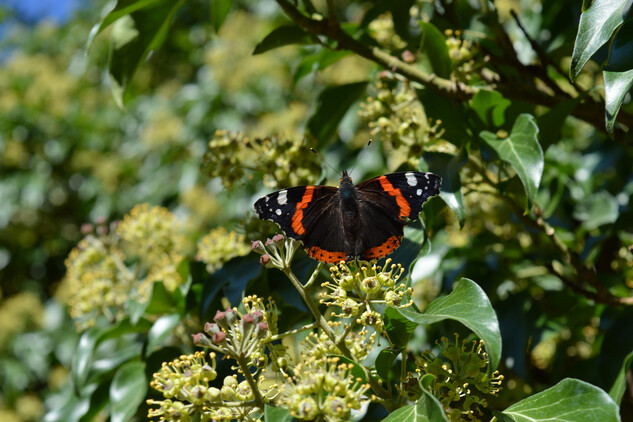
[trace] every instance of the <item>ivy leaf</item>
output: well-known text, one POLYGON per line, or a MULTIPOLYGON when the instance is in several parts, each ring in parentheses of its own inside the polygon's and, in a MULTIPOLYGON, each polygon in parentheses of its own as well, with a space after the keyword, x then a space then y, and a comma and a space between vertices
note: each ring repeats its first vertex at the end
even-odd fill
POLYGON ((382 349, 376 359, 375 364, 376 372, 384 381, 389 382, 389 374, 394 361, 397 357, 398 353, 393 350, 389 349, 382 349))
MULTIPOLYGON (((130 8, 126 9, 127 13, 117 19, 112 28, 110 44, 109 72, 111 79, 113 97, 118 107, 123 108, 124 98, 125 93, 138 67, 147 57, 151 51, 161 46, 166 36, 172 17, 184 0, 162 0, 150 1, 139 1, 145 6, 129 12, 130 8)), ((123 3, 130 4, 128 0, 123 3)))
POLYGON ((136 413, 140 404, 144 401, 147 390, 147 380, 145 374, 145 363, 138 361, 133 361, 125 364, 118 369, 110 386, 111 422, 124 422, 130 420, 136 413))
POLYGON ((606 392, 597 387, 583 381, 568 378, 563 380, 554 386, 542 392, 533 395, 511 406, 502 412, 493 412, 500 421, 509 422, 521 422, 528 421, 532 422, 547 421, 585 421, 620 422, 619 410, 617 405, 606 392))
POLYGON ((633 352, 631 352, 625 359, 615 381, 610 389, 609 394, 616 403, 620 403, 623 397, 627 387, 627 381, 626 379, 632 365, 633 361, 633 352))
POLYGON ((153 325, 148 334, 147 347, 144 355, 149 356, 160 343, 171 334, 176 327, 180 324, 181 318, 179 314, 172 314, 170 315, 165 315, 159 318, 153 325))
POLYGON ((299 27, 291 25, 284 25, 275 29, 266 36, 255 48, 252 54, 255 55, 261 54, 270 50, 287 45, 296 44, 310 44, 315 43, 309 34, 299 27))
POLYGON ((290 414, 289 410, 285 408, 279 407, 274 407, 266 403, 264 411, 264 420, 267 422, 292 422, 294 419, 290 414))
POLYGON ((590 58, 605 44, 610 40, 614 32, 623 22, 630 8, 630 2, 627 0, 596 0, 581 16, 573 51, 570 69, 570 80, 574 80, 590 58))
POLYGON ((409 308, 394 309, 407 319, 418 324, 430 324, 447 319, 455 320, 468 328, 484 341, 490 360, 491 368, 496 368, 500 360, 501 354, 501 335, 498 321, 489 299, 481 287, 471 280, 462 277, 458 283, 455 289, 447 296, 436 299, 430 303, 423 313, 419 313, 409 308))
POLYGON ((537 125, 533 116, 528 114, 519 115, 512 128, 510 135, 504 139, 499 138, 496 134, 486 131, 480 133, 481 139, 489 146, 496 151, 500 159, 511 165, 517 173, 524 187, 527 197, 526 213, 533 206, 544 169, 544 156, 542 148, 538 141, 537 137, 539 130, 537 125))
POLYGON ((361 95, 365 93, 367 82, 358 82, 343 85, 328 87, 318 96, 316 111, 310 118, 307 124, 307 128, 311 135, 317 139, 320 147, 334 135, 337 129, 339 124, 347 112, 351 105, 355 103, 361 95))
POLYGON ((422 394, 415 405, 405 406, 398 409, 381 421, 385 422, 449 422, 442 406, 436 398, 426 390, 422 389, 422 394))
POLYGON ((478 90, 470 101, 470 106, 484 124, 489 127, 501 127, 505 122, 505 110, 511 105, 511 101, 503 97, 503 95, 497 91, 494 91, 482 89, 483 90, 478 90))
POLYGON ((212 0, 210 3, 210 13, 211 11, 210 21, 212 27, 217 33, 224 22, 233 4, 233 0, 212 0))
POLYGON ((586 198, 577 204, 573 214, 576 219, 582 221, 582 226, 587 230, 592 230, 606 224, 614 223, 619 218, 619 208, 618 199, 606 191, 599 191, 586 198))
POLYGON ((420 21, 419 25, 422 31, 421 35, 420 54, 417 61, 417 65, 427 73, 436 75, 443 78, 448 78, 452 70, 452 62, 449 55, 444 35, 431 23, 420 21))
POLYGON ((603 74, 605 90, 605 111, 606 127, 609 134, 613 137, 615 120, 620 109, 625 96, 633 84, 633 69, 625 72, 610 71, 604 70, 603 74))
POLYGON ((408 318, 397 312, 397 308, 387 307, 384 313, 384 324, 386 333, 391 343, 397 348, 401 350, 404 349, 409 341, 412 334, 418 324, 412 321, 408 318))

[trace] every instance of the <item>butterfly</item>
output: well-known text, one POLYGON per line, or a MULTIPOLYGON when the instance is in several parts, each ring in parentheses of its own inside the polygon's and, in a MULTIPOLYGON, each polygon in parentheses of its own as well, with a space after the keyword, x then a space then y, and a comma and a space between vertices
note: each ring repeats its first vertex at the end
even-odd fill
POLYGON ((347 172, 343 171, 339 187, 327 186, 302 186, 285 189, 266 195, 255 202, 254 207, 260 219, 270 220, 278 224, 287 237, 302 241, 309 255, 319 261, 330 263, 360 259, 369 260, 383 257, 394 251, 401 243, 404 226, 418 218, 424 203, 430 198, 439 194, 441 185, 441 177, 429 172, 400 172, 379 176, 354 185, 347 172))

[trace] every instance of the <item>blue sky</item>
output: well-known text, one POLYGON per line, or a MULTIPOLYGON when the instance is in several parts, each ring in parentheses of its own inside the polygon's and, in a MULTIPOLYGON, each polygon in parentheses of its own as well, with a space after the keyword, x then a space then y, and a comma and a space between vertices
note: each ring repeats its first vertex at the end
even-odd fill
POLYGON ((15 15, 18 20, 28 24, 34 24, 42 20, 47 19, 59 23, 65 22, 80 3, 80 0, 0 0, 0 4, 4 8, 14 11, 15 15))

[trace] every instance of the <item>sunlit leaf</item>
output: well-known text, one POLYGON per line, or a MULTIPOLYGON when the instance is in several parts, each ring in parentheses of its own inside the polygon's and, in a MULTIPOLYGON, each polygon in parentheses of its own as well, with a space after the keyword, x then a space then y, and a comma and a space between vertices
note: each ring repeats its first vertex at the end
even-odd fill
POLYGON ((431 394, 423 388, 421 397, 418 400, 415 405, 405 406, 393 412, 382 421, 384 422, 449 422, 442 407, 438 400, 431 394))
POLYGON ((621 107, 625 96, 629 91, 633 85, 633 69, 624 72, 610 71, 604 70, 603 74, 605 90, 605 109, 606 127, 609 133, 613 136, 615 121, 618 113, 621 107))
POLYGON ((422 32, 421 36, 420 51, 420 55, 415 63, 426 72, 430 74, 434 74, 443 78, 448 78, 452 70, 452 62, 449 55, 445 37, 433 24, 421 21, 419 25, 422 32))
POLYGON ((180 324, 181 318, 180 314, 173 314, 169 315, 165 315, 159 318, 153 325, 148 334, 147 348, 145 352, 146 356, 152 353, 157 346, 166 338, 171 335, 175 328, 180 324))
POLYGON ((145 376, 145 363, 138 361, 133 361, 121 366, 117 371, 110 386, 110 401, 111 405, 110 420, 113 422, 124 422, 130 420, 136 413, 140 404, 144 401, 147 390, 148 381, 145 376))

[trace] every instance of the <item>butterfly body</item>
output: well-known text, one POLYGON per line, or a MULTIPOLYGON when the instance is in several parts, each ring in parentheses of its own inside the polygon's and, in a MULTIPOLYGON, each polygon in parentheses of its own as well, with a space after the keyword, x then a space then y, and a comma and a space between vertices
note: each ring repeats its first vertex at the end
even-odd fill
POLYGON ((344 260, 381 258, 394 251, 400 245, 404 226, 418 218, 424 202, 440 192, 441 178, 433 173, 410 172, 394 173, 377 177, 354 185, 347 172, 343 172, 339 188, 328 186, 306 186, 289 188, 261 197, 255 204, 255 209, 260 218, 271 220, 278 224, 287 236, 302 241, 309 255, 320 261, 331 263, 344 260))

